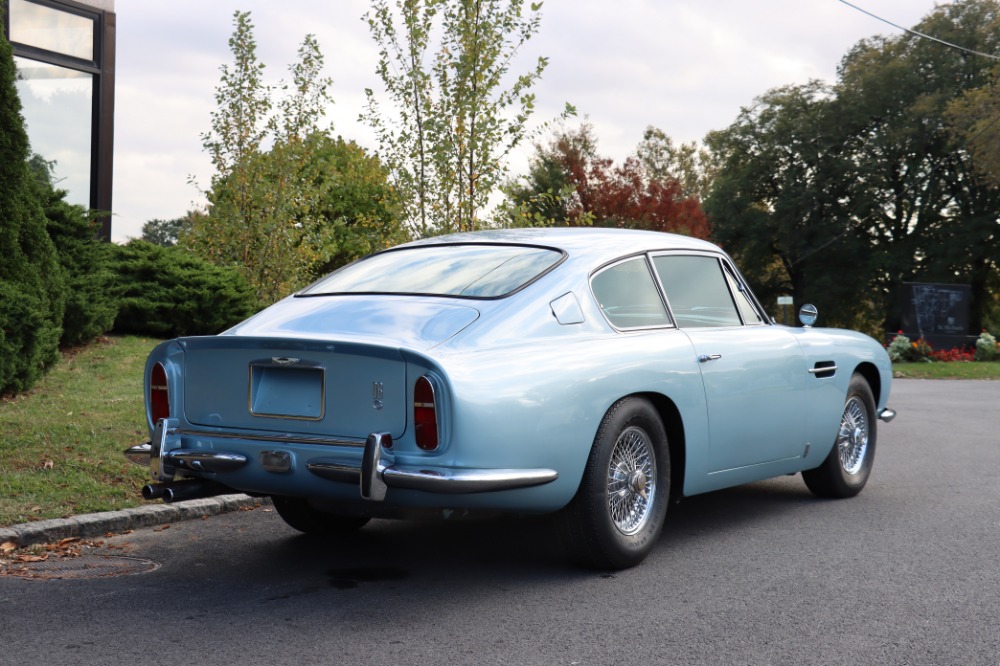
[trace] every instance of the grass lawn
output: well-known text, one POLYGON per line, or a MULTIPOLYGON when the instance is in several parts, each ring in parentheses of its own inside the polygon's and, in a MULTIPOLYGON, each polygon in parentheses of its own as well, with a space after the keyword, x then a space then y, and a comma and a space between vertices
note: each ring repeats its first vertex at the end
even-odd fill
MULTIPOLYGON (((147 470, 126 461, 121 451, 148 438, 144 423, 142 375, 145 359, 158 340, 135 337, 108 337, 79 350, 65 353, 59 363, 29 393, 0 401, 0 526, 51 518, 137 506, 143 502, 138 491, 146 481, 147 470)), ((939 363, 894 363, 893 370, 897 377, 951 379, 1000 379, 1000 363, 939 363)))
POLYGON ((1000 362, 919 362, 915 363, 893 363, 893 372, 895 377, 906 378, 937 379, 1000 379, 1000 362))
POLYGON ((125 460, 122 450, 147 439, 142 391, 145 359, 158 340, 135 337, 107 337, 81 349, 65 353, 53 369, 28 393, 0 401, 0 526, 141 505, 140 490, 148 471, 125 460))

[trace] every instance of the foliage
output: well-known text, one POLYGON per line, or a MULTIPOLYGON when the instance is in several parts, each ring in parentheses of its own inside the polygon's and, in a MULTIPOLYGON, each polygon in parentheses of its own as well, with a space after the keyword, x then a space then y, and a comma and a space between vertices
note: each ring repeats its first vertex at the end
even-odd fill
POLYGON ((168 220, 155 219, 147 221, 143 226, 141 240, 165 247, 171 247, 178 244, 180 238, 190 232, 196 219, 205 215, 202 211, 193 210, 187 212, 185 216, 168 220))
POLYGON ((217 109, 212 113, 212 129, 201 138, 216 171, 206 196, 211 204, 207 216, 193 218, 191 232, 182 235, 184 245, 202 257, 219 265, 237 267, 255 290, 258 302, 266 306, 293 289, 315 260, 310 243, 302 240, 321 237, 314 212, 320 193, 312 185, 316 180, 302 175, 313 168, 315 142, 309 139, 318 133, 318 123, 329 100, 327 90, 331 81, 321 75, 324 60, 314 36, 307 34, 298 51, 298 62, 289 67, 292 81, 278 85, 284 95, 276 103, 271 99, 275 89, 263 81, 264 64, 258 61, 250 13, 234 13, 235 31, 228 42, 234 58, 233 66, 224 65, 216 96, 217 109))
MULTIPOLYGON (((949 127, 948 108, 967 91, 982 87, 988 80, 991 63, 908 32, 894 37, 862 40, 843 59, 836 85, 829 89, 817 83, 771 90, 742 112, 734 126, 709 136, 708 145, 721 168, 705 206, 715 226, 715 239, 737 254, 751 281, 762 285, 762 298, 783 290, 816 303, 822 311, 838 313, 834 323, 853 321, 866 312, 884 312, 883 331, 896 329, 902 307, 900 285, 904 282, 970 283, 973 295, 972 325, 978 328, 989 310, 988 285, 996 275, 1000 236, 996 231, 1000 189, 989 186, 971 170, 970 152, 949 127)), ((989 53, 1000 38, 999 6, 991 0, 962 0, 939 6, 914 28, 921 33, 989 53)))
POLYGON ((144 361, 157 340, 129 337, 101 338, 85 347, 65 352, 34 388, 16 397, 0 400, 0 514, 0 526, 136 506, 142 501, 138 491, 149 471, 128 462, 120 452, 146 438, 142 386, 144 361))
POLYGON ((893 363, 893 377, 921 379, 964 379, 995 380, 1000 379, 1000 362, 963 363, 934 363, 919 362, 915 363, 893 363))
POLYGON ((713 160, 714 156, 710 151, 694 142, 677 145, 663 130, 648 125, 636 150, 636 156, 644 171, 650 179, 665 180, 676 180, 680 185, 683 196, 703 200, 707 198, 718 168, 713 160))
POLYGON ((114 246, 114 264, 122 289, 120 309, 114 325, 114 332, 163 337, 186 335, 216 334, 246 318, 254 311, 256 302, 253 291, 237 269, 212 265, 180 248, 165 248, 138 239, 123 246, 114 246))
POLYGON ((777 296, 791 294, 796 303, 813 302, 831 325, 848 326, 867 305, 856 296, 864 291, 869 248, 861 232, 851 226, 851 212, 841 194, 848 162, 842 151, 837 112, 833 108, 829 89, 817 80, 806 84, 775 89, 758 98, 752 107, 742 109, 736 122, 725 130, 710 134, 706 141, 721 165, 705 205, 713 226, 713 239, 735 256, 763 302, 773 302, 777 296))
MULTIPOLYGON (((850 203, 855 228, 865 231, 869 244, 878 248, 869 265, 869 289, 887 300, 889 308, 887 326, 895 327, 901 307, 898 285, 904 282, 961 282, 972 287, 972 329, 978 329, 985 313, 988 282, 997 269, 995 259, 1000 253, 1000 235, 996 234, 1000 190, 988 186, 973 172, 969 149, 949 128, 948 109, 955 100, 987 83, 993 62, 908 33, 891 38, 863 40, 844 59, 836 92, 838 114, 843 123, 842 139, 850 167, 839 190, 850 203)), ((962 0, 935 8, 914 29, 951 43, 982 52, 993 52, 1000 37, 999 5, 991 0, 962 0)))
POLYGON ((46 221, 42 207, 37 198, 28 162, 29 147, 15 84, 16 73, 11 47, 5 36, 0 33, 0 258, 0 395, 22 391, 31 386, 57 358, 66 296, 61 271, 53 244, 46 231, 46 221))
POLYGON ((309 281, 366 255, 409 240, 409 235, 400 222, 400 207, 396 191, 390 186, 388 173, 378 158, 369 154, 355 142, 320 134, 309 138, 316 143, 306 177, 311 177, 318 194, 313 212, 316 222, 303 237, 302 245, 309 250, 310 264, 304 278, 309 281))
POLYGON ((110 245, 98 239, 100 224, 95 214, 84 207, 68 203, 65 191, 53 188, 52 164, 36 155, 30 160, 38 200, 42 202, 47 220, 47 232, 53 243, 61 266, 66 287, 66 301, 60 341, 61 346, 76 346, 91 341, 111 329, 118 310, 118 297, 114 274, 110 267, 110 245))
MULTIPOLYGON (((526 13, 523 0, 396 0, 394 9, 388 0, 376 0, 365 18, 381 53, 377 71, 385 87, 390 108, 383 107, 372 90, 367 90, 368 106, 362 117, 374 129, 382 157, 402 195, 404 220, 417 236, 476 229, 486 224, 480 215, 491 194, 503 183, 507 172, 507 158, 511 151, 532 135, 526 126, 534 111, 535 97, 531 91, 547 67, 547 59, 541 56, 527 72, 514 77, 510 72, 515 55, 539 29, 541 4, 531 4, 526 13)), ((568 104, 564 115, 575 113, 568 104)))
POLYGON ((508 194, 520 216, 527 214, 559 224, 579 225, 584 224, 675 232, 705 239, 709 233, 708 222, 696 197, 685 196, 680 182, 671 176, 651 173, 637 157, 628 157, 620 166, 598 154, 591 126, 585 123, 577 129, 558 132, 547 146, 537 145, 525 185, 513 185, 508 188, 508 194))
POLYGON ((980 361, 994 361, 1000 358, 1000 348, 995 337, 984 329, 975 343, 975 360, 980 361))

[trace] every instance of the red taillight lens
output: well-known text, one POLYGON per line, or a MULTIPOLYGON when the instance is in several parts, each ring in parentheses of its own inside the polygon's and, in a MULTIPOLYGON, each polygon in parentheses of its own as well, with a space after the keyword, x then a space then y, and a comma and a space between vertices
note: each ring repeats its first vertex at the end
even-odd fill
POLYGON ((149 396, 149 401, 152 420, 154 424, 162 418, 169 418, 170 414, 170 409, 169 394, 167 386, 167 379, 164 367, 158 363, 153 366, 150 377, 149 396))
POLYGON ((424 376, 417 380, 414 389, 414 412, 415 434, 417 446, 423 450, 435 450, 438 446, 438 430, 434 388, 428 377, 424 376))

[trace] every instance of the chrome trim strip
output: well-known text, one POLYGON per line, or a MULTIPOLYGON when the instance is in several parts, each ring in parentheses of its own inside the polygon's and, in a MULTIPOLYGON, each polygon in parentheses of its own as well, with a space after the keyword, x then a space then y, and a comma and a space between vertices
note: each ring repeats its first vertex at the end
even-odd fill
POLYGON ((896 417, 897 413, 893 410, 889 408, 883 408, 879 413, 879 419, 886 423, 890 422, 896 417))
MULTIPOLYGON (((429 466, 410 466, 398 465, 384 466, 379 464, 381 480, 388 488, 415 490, 438 494, 458 494, 491 492, 524 488, 547 484, 558 479, 558 472, 550 469, 487 469, 467 468, 463 469, 429 466)), ((363 476, 362 468, 332 460, 315 459, 307 463, 307 469, 321 478, 342 483, 359 483, 363 476)))
POLYGON ((194 449, 175 449, 167 452, 164 456, 164 461, 174 467, 196 471, 215 473, 222 473, 236 471, 247 464, 247 458, 243 455, 229 452, 194 449))
POLYGON ((383 478, 389 487, 422 491, 443 494, 456 494, 488 492, 517 489, 547 484, 558 479, 558 471, 546 469, 463 469, 432 467, 391 466, 385 469, 383 478))
POLYGON ((363 448, 367 442, 359 440, 350 440, 308 435, 292 435, 276 433, 266 434, 241 433, 237 432, 217 432, 178 428, 170 430, 170 434, 198 437, 224 439, 241 439, 260 442, 270 442, 282 444, 307 444, 329 446, 339 446, 357 448, 363 448))
POLYGON ((837 367, 835 364, 833 365, 809 368, 808 371, 810 374, 833 373, 837 371, 837 367))

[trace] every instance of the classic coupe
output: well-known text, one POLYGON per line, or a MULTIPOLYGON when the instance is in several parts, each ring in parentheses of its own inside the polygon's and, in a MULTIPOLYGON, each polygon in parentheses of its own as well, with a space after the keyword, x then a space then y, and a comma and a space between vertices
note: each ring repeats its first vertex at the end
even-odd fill
POLYGON ((671 500, 781 475, 801 473, 809 490, 822 497, 853 497, 867 484, 875 456, 877 420, 889 421, 890 362, 881 344, 855 331, 814 328, 815 308, 803 307, 803 327, 779 326, 768 316, 727 254, 709 242, 658 232, 575 228, 505 230, 448 235, 412 242, 359 259, 217 336, 186 337, 159 343, 148 359, 145 376, 148 442, 125 451, 128 458, 151 469, 143 497, 171 501, 237 491, 270 498, 282 519, 301 532, 332 535, 360 528, 371 518, 455 511, 558 512, 573 554, 594 567, 613 569, 639 564, 658 540, 671 500))

